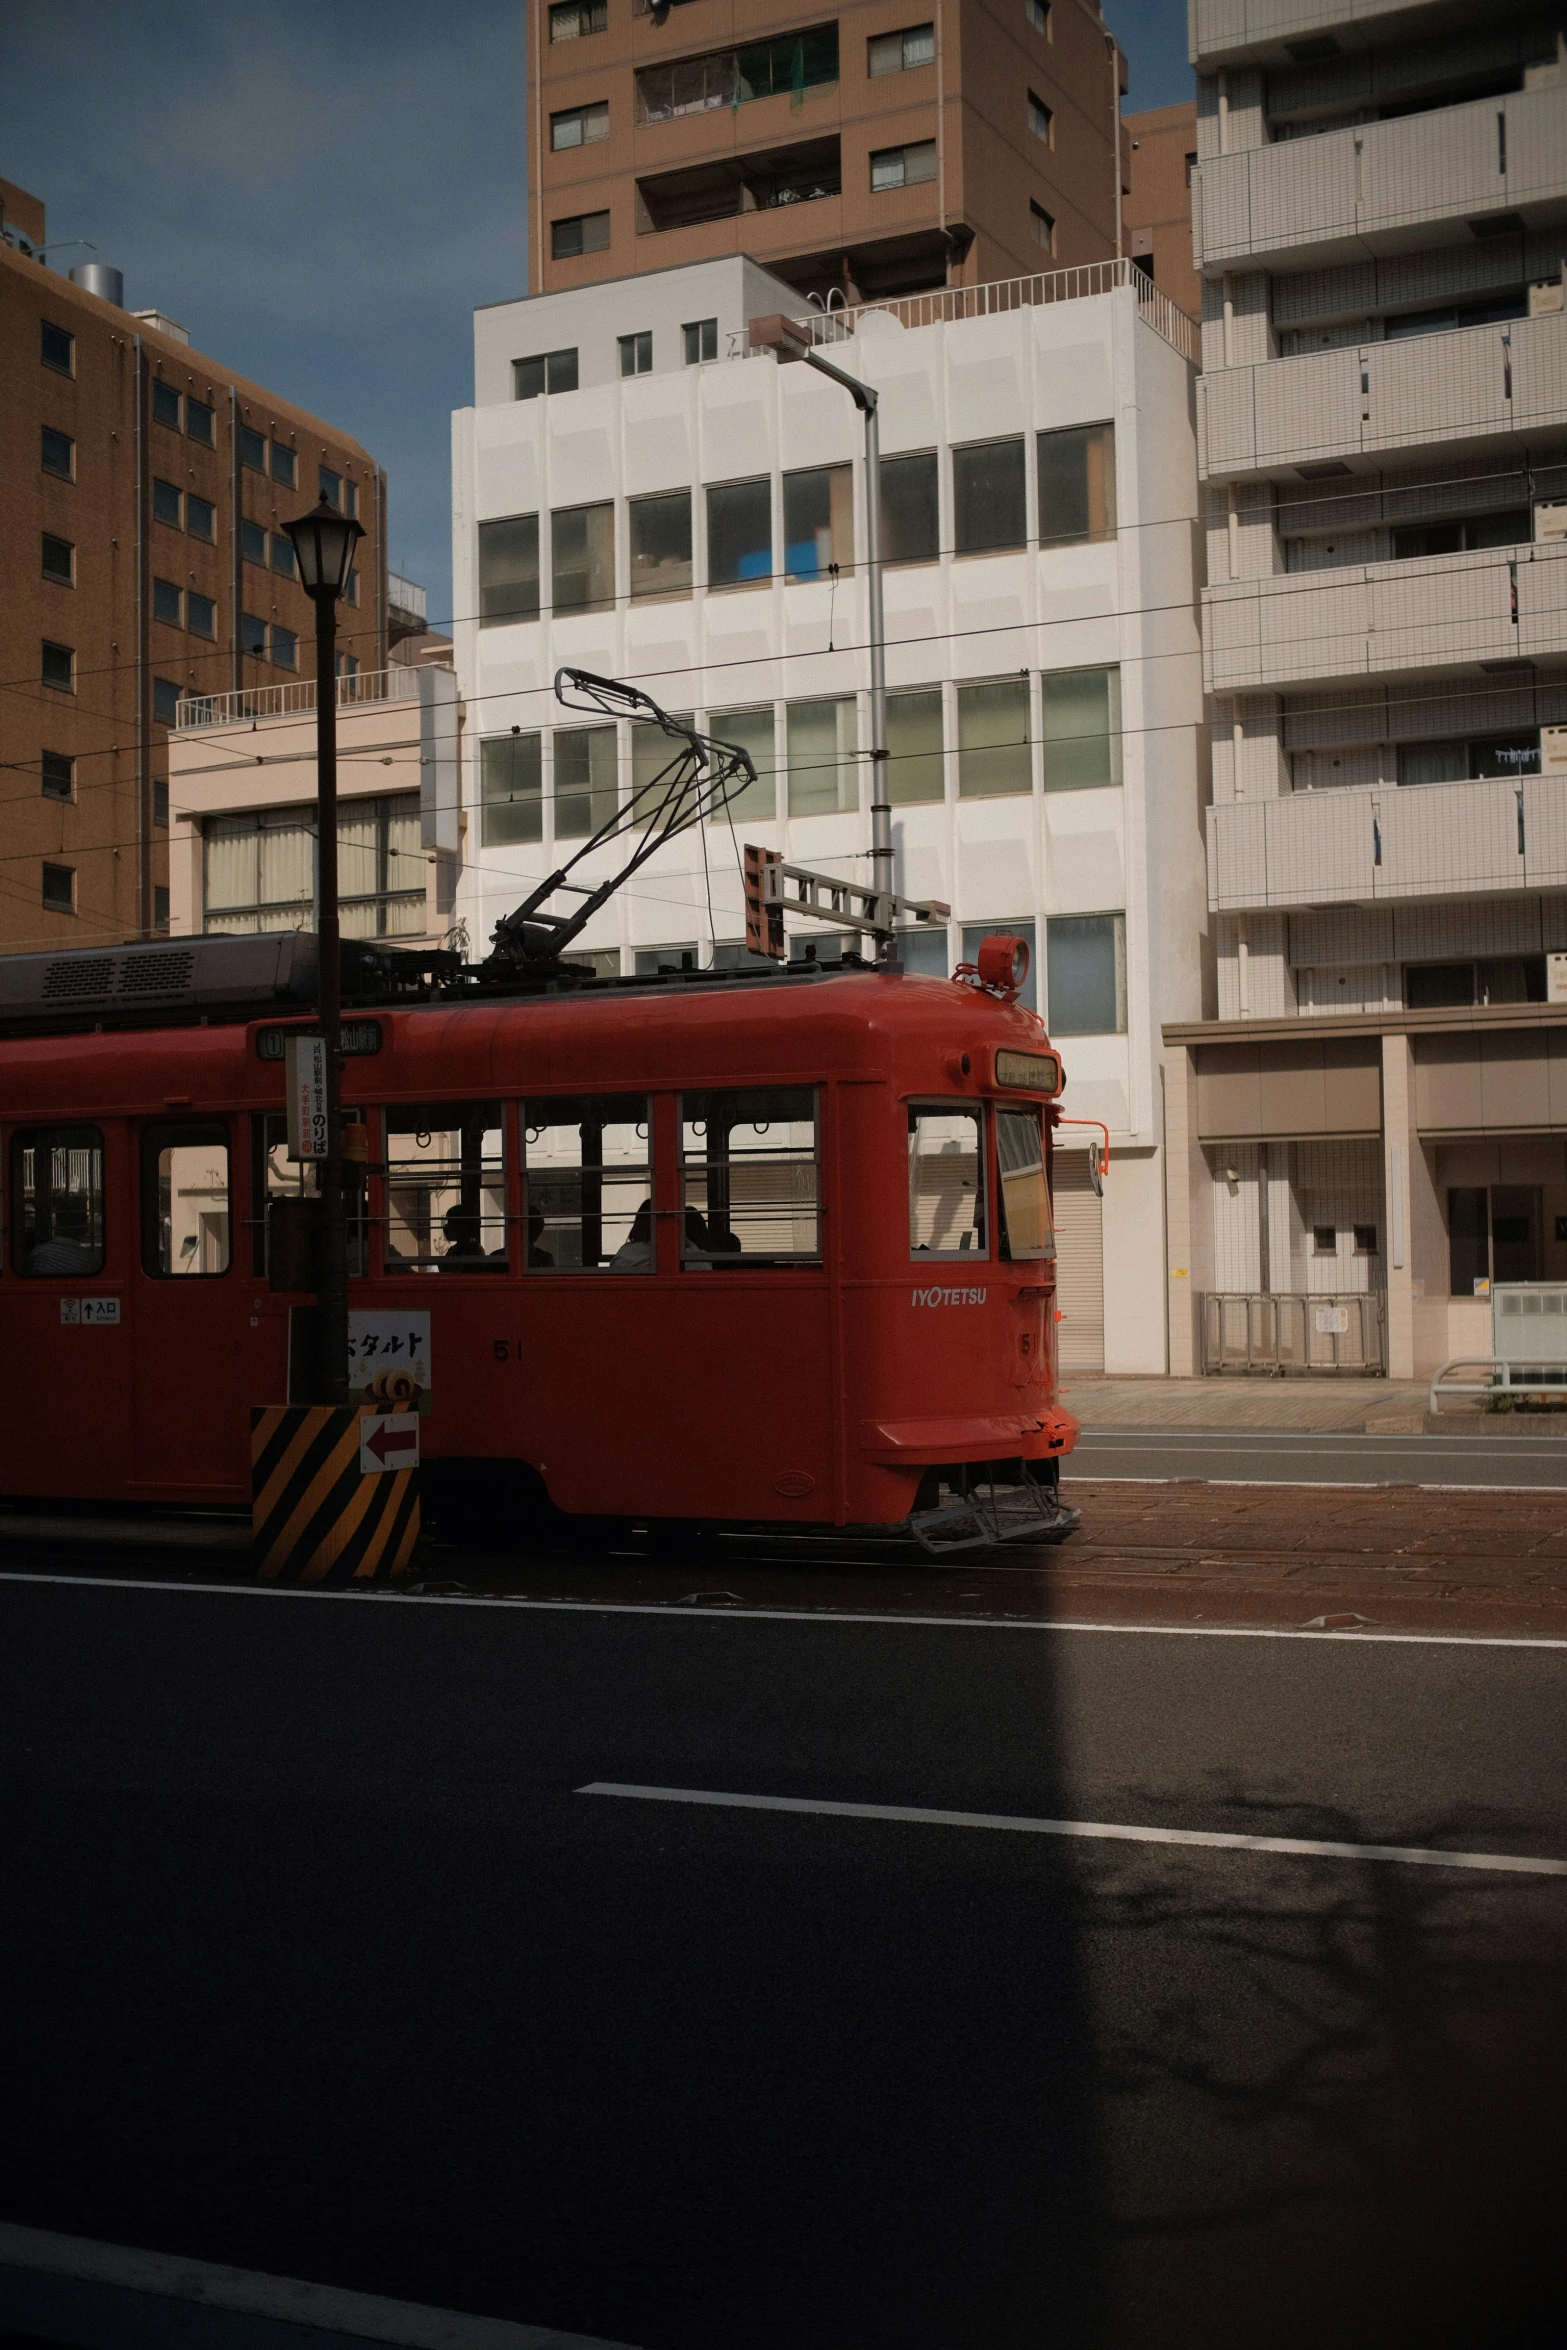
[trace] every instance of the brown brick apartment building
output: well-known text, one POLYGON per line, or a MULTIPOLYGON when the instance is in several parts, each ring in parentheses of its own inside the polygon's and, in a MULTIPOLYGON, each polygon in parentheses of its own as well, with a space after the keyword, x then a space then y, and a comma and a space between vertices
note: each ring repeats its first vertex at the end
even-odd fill
POLYGON ((180 695, 289 685, 314 675, 313 609, 297 582, 283 524, 328 492, 364 525, 354 608, 339 612, 343 658, 370 672, 386 662, 385 477, 358 443, 191 347, 171 321, 131 313, 45 267, 24 248, 44 243, 43 206, 0 181, 6 232, 0 262, 0 542, 0 952, 113 942, 158 930, 167 920, 167 733, 180 695))
POLYGON ((842 289, 850 300, 1023 275, 1118 254, 1118 198, 1130 149, 1117 124, 1126 66, 1094 0, 841 0, 835 9, 805 0, 528 0, 529 172, 532 289, 544 293, 733 254, 747 254, 807 294, 842 289))
POLYGON ((1123 129, 1129 144, 1128 186, 1123 205, 1126 249, 1165 294, 1194 321, 1202 319, 1201 284, 1193 263, 1191 185, 1197 159, 1196 104, 1192 101, 1123 117, 1123 129))

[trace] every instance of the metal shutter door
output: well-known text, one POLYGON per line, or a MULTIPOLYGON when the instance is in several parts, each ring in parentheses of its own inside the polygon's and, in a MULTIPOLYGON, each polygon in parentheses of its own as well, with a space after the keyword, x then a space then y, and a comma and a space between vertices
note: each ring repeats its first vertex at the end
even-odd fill
POLYGON ((1054 1213, 1057 1248, 1057 1305, 1063 1317, 1058 1326, 1059 1360, 1062 1370, 1100 1370, 1104 1369, 1102 1202, 1090 1185, 1086 1151, 1057 1152, 1053 1159, 1054 1213))

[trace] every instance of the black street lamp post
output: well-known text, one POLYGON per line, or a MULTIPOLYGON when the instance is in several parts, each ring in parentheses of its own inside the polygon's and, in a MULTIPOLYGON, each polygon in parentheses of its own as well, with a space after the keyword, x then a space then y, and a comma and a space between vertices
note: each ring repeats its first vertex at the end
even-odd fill
POLYGON ((322 1229, 317 1284, 319 1335, 315 1399, 320 1404, 345 1405, 348 1399, 348 1291, 341 1104, 341 983, 336 766, 336 602, 345 590, 363 527, 334 509, 323 495, 317 508, 285 526, 294 546, 301 582, 315 606, 318 805, 318 1006, 325 1051, 327 1146, 321 1169, 322 1229))

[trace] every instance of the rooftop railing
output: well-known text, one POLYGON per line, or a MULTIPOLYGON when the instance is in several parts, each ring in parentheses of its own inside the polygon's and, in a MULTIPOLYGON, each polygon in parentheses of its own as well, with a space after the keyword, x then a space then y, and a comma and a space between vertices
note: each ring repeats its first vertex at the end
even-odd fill
MULTIPOLYGON (((312 712, 316 709, 316 685, 313 679, 271 686, 247 687, 221 695, 184 695, 177 706, 175 728, 180 733, 312 712)), ((410 665, 395 665, 381 670, 343 675, 336 680, 336 700, 340 709, 387 702, 416 701, 419 697, 419 669, 410 665)))
POLYGON ((1187 360, 1195 364, 1199 358, 1200 332, 1197 322, 1177 307, 1133 261, 1124 257, 1016 279, 945 288, 846 307, 808 311, 805 321, 818 348, 852 336, 862 319, 876 312, 889 314, 905 327, 913 328, 1004 314, 1021 309, 1094 297, 1130 286, 1137 296, 1139 316, 1187 360))
POLYGON ((389 572, 387 578, 388 604, 415 617, 422 623, 427 619, 427 605, 426 590, 423 586, 397 574, 389 572))

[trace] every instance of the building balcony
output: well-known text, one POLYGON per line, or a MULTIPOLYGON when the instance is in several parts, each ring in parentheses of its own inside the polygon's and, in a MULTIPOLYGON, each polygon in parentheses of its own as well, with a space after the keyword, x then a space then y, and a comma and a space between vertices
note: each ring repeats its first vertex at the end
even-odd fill
MULTIPOLYGON (((1306 248, 1313 268, 1450 239, 1454 221, 1490 221, 1562 198, 1567 147, 1567 85, 1534 89, 1245 149, 1203 163, 1194 191, 1194 243, 1198 269, 1210 274, 1227 268, 1282 269, 1300 266, 1306 248)), ((1249 16, 1258 0, 1243 0, 1249 16)))
POLYGON ((1219 66, 1257 51, 1278 48, 1280 54, 1267 62, 1286 63, 1281 44, 1352 24, 1358 27, 1405 10, 1409 0, 1190 0, 1188 16, 1192 60, 1199 72, 1211 72, 1219 66))
POLYGON ((1438 669, 1559 656, 1567 649, 1567 542, 1552 542, 1221 583, 1203 592, 1205 689, 1224 694, 1296 687, 1327 679, 1388 678, 1438 669))
POLYGON ((1214 481, 1401 452, 1416 453, 1457 442, 1506 444, 1511 437, 1567 425, 1567 311, 1277 360, 1205 374, 1199 384, 1199 461, 1204 478, 1214 481))
POLYGON ((1337 904, 1375 905, 1418 898, 1464 898, 1567 887, 1567 778, 1536 776, 1416 786, 1348 787, 1212 806, 1207 813, 1210 911, 1284 910, 1337 904))

